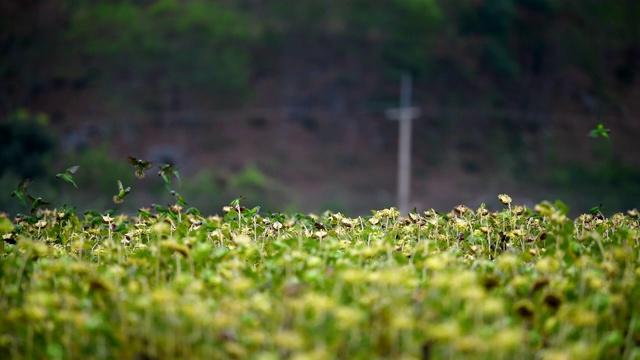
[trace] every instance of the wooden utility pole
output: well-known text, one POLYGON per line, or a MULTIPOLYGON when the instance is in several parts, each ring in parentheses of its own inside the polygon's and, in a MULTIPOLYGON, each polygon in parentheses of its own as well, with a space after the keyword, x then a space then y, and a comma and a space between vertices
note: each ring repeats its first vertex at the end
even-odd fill
POLYGON ((403 217, 409 213, 411 169, 411 150, 412 128, 412 120, 416 118, 420 115, 420 110, 416 107, 411 107, 412 80, 411 75, 405 73, 402 77, 400 93, 400 101, 399 108, 387 110, 386 115, 391 119, 399 121, 398 160, 397 189, 397 207, 403 217))

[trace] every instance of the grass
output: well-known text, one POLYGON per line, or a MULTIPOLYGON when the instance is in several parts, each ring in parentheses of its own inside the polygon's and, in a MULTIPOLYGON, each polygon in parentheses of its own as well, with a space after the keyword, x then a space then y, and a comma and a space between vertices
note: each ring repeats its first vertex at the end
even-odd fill
MULTIPOLYGON (((197 209, 177 205, 140 210, 136 216, 108 212, 76 214, 73 208, 33 208, 33 214, 0 217, 0 350, 0 358, 101 359, 243 358, 262 359, 307 359, 364 358, 415 359, 500 359, 523 358, 550 359, 640 359, 640 235, 637 209, 605 218, 599 211, 570 219, 563 203, 540 203, 532 209, 513 204, 509 196, 500 194, 503 209, 470 208, 460 205, 446 215, 432 210, 401 215, 395 208, 373 211, 371 216, 352 218, 339 213, 307 214, 262 214, 258 208, 245 208, 237 198, 218 215, 204 216, 197 209)), ((165 172, 167 189, 171 191, 174 173, 165 172)))

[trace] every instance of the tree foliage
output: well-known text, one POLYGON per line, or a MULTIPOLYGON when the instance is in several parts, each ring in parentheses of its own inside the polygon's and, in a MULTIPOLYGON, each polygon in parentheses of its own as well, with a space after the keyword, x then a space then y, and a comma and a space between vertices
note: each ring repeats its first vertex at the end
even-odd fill
POLYGON ((48 121, 44 115, 32 115, 27 110, 22 109, 15 112, 0 122, 0 176, 6 172, 11 172, 24 178, 32 178, 41 175, 45 172, 45 163, 46 157, 53 149, 54 145, 54 141, 46 125, 48 121))
POLYGON ((85 2, 72 12, 67 37, 71 41, 79 46, 81 54, 90 57, 90 64, 101 71, 103 81, 110 85, 110 80, 129 81, 135 91, 136 83, 158 88, 161 93, 189 86, 205 85, 214 90, 241 91, 247 86, 250 56, 246 46, 252 37, 251 29, 248 17, 217 2, 195 1, 183 2, 175 0, 162 0, 148 3, 124 1, 97 3, 85 2))
POLYGON ((636 80, 640 53, 640 5, 637 1, 513 0, 478 1, 410 0, 387 1, 373 0, 344 0, 339 2, 274 0, 267 2, 239 0, 215 1, 144 0, 132 1, 45 0, 37 2, 22 0, 0 6, 0 48, 5 56, 0 57, 1 104, 6 113, 29 104, 37 95, 67 83, 101 86, 107 95, 133 99, 142 92, 154 91, 159 102, 174 101, 185 88, 197 88, 206 93, 227 94, 232 98, 249 91, 249 80, 268 58, 279 56, 281 47, 288 49, 287 56, 303 56, 311 47, 324 45, 326 40, 335 45, 340 54, 349 54, 362 65, 379 70, 409 70, 426 80, 436 74, 451 87, 465 87, 470 83, 500 87, 496 81, 507 80, 517 83, 526 74, 551 77, 577 71, 585 73, 599 89, 611 87, 609 78, 628 85, 636 80))

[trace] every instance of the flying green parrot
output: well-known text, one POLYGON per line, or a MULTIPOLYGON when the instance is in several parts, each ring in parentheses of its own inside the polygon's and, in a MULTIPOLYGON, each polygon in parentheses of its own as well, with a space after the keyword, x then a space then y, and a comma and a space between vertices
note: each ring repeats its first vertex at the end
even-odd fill
POLYGON ((135 175, 137 178, 141 179, 145 177, 145 171, 151 168, 152 166, 152 162, 147 161, 140 159, 135 158, 131 156, 128 156, 129 163, 136 168, 135 175))
POLYGON ((176 177, 177 178, 179 183, 180 183, 180 178, 177 169, 175 169, 173 164, 165 164, 160 166, 160 170, 157 174, 162 177, 165 182, 166 187, 171 190, 171 177, 172 175, 176 177))
POLYGON ((131 187, 124 188, 122 183, 119 179, 118 182, 118 194, 114 195, 113 198, 114 203, 118 204, 123 202, 126 195, 130 194, 131 187))
POLYGON ((43 207, 45 207, 51 203, 47 201, 45 201, 40 197, 35 198, 28 194, 26 196, 29 201, 32 202, 31 210, 30 210, 32 214, 36 212, 38 208, 43 207))
POLYGON ((171 189, 170 194, 175 197, 178 203, 183 206, 187 205, 187 203, 180 194, 175 191, 176 190, 172 190, 171 189))
POLYGON ((79 168, 78 164, 67 169, 66 169, 64 173, 60 173, 56 175, 56 177, 61 179, 72 184, 73 185, 77 188, 77 186, 75 182, 72 177, 72 175, 76 173, 79 168))
POLYGON ((598 124, 596 129, 592 129, 589 133, 588 136, 595 138, 599 137, 600 136, 604 138, 609 138, 609 135, 610 129, 606 128, 605 129, 602 123, 598 124))
POLYGON ((27 206, 25 198, 26 194, 26 190, 27 186, 31 183, 31 179, 24 179, 24 180, 20 182, 17 188, 11 194, 12 197, 17 197, 23 205, 23 206, 27 206))

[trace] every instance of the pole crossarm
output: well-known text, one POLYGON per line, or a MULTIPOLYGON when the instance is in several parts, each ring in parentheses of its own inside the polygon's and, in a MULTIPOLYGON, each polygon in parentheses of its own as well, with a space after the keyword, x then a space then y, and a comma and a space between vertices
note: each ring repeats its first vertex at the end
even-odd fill
POLYGON ((414 107, 402 108, 395 108, 387 109, 385 112, 386 117, 392 120, 397 120, 401 121, 408 120, 412 120, 418 118, 421 114, 420 108, 413 106, 414 107))
POLYGON ((412 79, 410 75, 406 74, 402 77, 400 93, 400 106, 397 108, 393 108, 386 110, 386 116, 390 119, 399 121, 398 160, 397 208, 404 217, 409 211, 410 202, 411 158, 412 120, 420 116, 420 108, 411 106, 412 79))

